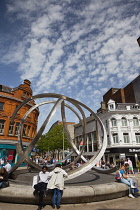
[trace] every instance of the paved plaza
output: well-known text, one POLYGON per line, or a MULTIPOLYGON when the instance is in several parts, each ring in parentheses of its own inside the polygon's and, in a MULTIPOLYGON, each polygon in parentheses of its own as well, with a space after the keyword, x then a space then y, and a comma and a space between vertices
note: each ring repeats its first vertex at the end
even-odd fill
MULTIPOLYGON (((125 196, 123 197, 114 199, 103 201, 87 203, 75 204, 62 204, 61 207, 62 210, 73 210, 71 209, 80 210, 127 210, 140 210, 140 204, 139 206, 140 201, 140 197, 132 199, 127 196, 125 196)), ((72 187, 73 184, 74 186, 74 187, 83 185, 87 184, 86 185, 96 184, 95 185, 103 184, 115 181, 114 176, 116 174, 108 174, 110 175, 105 174, 101 174, 90 170, 90 171, 76 179, 67 181, 66 186, 66 187, 70 185, 72 187)), ((0 210, 9 210, 7 209, 14 210, 26 210, 24 209, 36 210, 38 205, 21 204, 6 203, 0 202, 0 210)), ((140 187, 140 174, 136 173, 135 176, 138 179, 139 183, 139 189, 140 187)), ((50 210, 53 208, 49 205, 47 205, 42 209, 47 210, 47 209, 50 210)), ((25 175, 24 173, 21 173, 24 177, 25 175)), ((18 184, 16 184, 16 185, 18 189, 18 184)), ((26 180, 28 178, 26 177, 25 177, 26 180)), ((29 174, 26 174, 27 177, 28 175, 29 174)), ((34 173, 31 174, 34 175, 34 173)))
MULTIPOLYGON (((140 196, 139 198, 131 199, 126 196, 121 198, 111 200, 96 202, 79 204, 75 204, 61 205, 61 208, 59 209, 66 210, 103 210, 140 210, 140 196)), ((35 210, 37 209, 37 205, 32 205, 14 204, 4 203, 0 203, 0 210, 26 210, 30 209, 31 210, 35 210)), ((43 210, 52 210, 51 206, 48 205, 44 207, 43 210)))

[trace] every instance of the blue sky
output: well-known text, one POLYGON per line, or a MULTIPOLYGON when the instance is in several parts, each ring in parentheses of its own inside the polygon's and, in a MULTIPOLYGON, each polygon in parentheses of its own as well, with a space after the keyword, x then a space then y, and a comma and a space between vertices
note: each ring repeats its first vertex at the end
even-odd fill
POLYGON ((105 92, 112 87, 122 88, 125 86, 140 74, 140 49, 136 41, 140 34, 140 0, 81 0, 18 0, 1 0, 0 5, 0 83, 11 87, 15 87, 22 83, 25 78, 31 81, 34 94, 47 92, 63 94, 78 100, 85 104, 95 111, 99 108, 102 97, 105 92))

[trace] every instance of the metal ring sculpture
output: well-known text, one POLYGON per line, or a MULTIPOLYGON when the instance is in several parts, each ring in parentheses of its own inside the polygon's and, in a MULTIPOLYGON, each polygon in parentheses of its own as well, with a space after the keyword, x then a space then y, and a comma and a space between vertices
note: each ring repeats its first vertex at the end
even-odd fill
POLYGON ((64 128, 68 139, 73 149, 73 150, 77 155, 77 157, 72 163, 64 168, 69 167, 73 164, 76 163, 79 158, 83 158, 82 159, 85 163, 80 167, 76 169, 71 171, 68 173, 69 175, 67 179, 71 179, 76 177, 84 173, 94 167, 97 162, 101 159, 104 153, 107 146, 107 137, 105 129, 103 124, 99 117, 88 107, 82 103, 78 101, 68 97, 59 94, 51 93, 46 93, 42 94, 39 94, 27 99, 20 104, 15 111, 12 116, 11 122, 13 123, 16 115, 19 110, 28 103, 33 100, 41 98, 55 98, 58 100, 56 101, 47 101, 37 104, 30 108, 30 109, 24 116, 21 120, 19 127, 18 133, 18 137, 17 152, 20 157, 20 158, 17 163, 13 166, 10 172, 10 173, 14 171, 19 167, 22 162, 25 162, 31 166, 36 168, 37 169, 41 170, 40 166, 31 161, 28 155, 34 147, 37 142, 41 136, 45 128, 55 113, 58 107, 61 106, 61 114, 64 128), (49 103, 54 103, 54 105, 52 109, 46 118, 33 140, 29 145, 25 151, 24 151, 22 143, 22 128, 26 118, 33 110, 42 105, 47 104, 51 104, 49 103), (86 143, 86 117, 82 108, 84 108, 90 112, 92 116, 96 119, 101 128, 101 130, 103 138, 102 146, 101 147, 93 157, 88 161, 84 158, 82 154, 84 150, 86 143), (83 144, 81 151, 79 151, 73 142, 67 127, 66 120, 65 111, 65 107, 69 108, 78 118, 82 126, 83 130, 82 134, 83 144), (65 103, 65 101, 66 101, 70 103, 78 109, 81 114, 82 118, 80 116, 73 108, 65 103))

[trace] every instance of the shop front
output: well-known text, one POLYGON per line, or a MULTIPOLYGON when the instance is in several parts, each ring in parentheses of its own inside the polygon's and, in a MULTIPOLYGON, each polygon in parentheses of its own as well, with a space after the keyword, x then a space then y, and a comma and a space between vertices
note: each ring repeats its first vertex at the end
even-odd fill
MULTIPOLYGON (((4 162, 4 166, 6 164, 6 160, 10 161, 9 162, 12 166, 17 163, 17 162, 20 158, 16 152, 16 146, 11 144, 0 144, 0 160, 1 158, 4 162)), ((27 164, 23 163, 22 162, 21 166, 25 166, 27 164)), ((23 146, 24 150, 28 147, 27 146, 23 146)), ((29 156, 31 155, 30 153, 29 156)))
POLYGON ((108 160, 111 164, 112 162, 116 165, 117 164, 119 160, 124 159, 130 158, 131 162, 132 161, 134 169, 136 166, 137 159, 138 160, 140 160, 140 147, 134 147, 136 148, 132 147, 127 148, 125 147, 126 148, 122 147, 123 148, 119 147, 117 148, 110 148, 106 149, 105 154, 105 159, 106 163, 108 160))
POLYGON ((15 145, 5 144, 0 144, 0 159, 3 159, 4 160, 4 164, 6 164, 6 160, 8 160, 10 164, 15 163, 16 152, 16 148, 15 145))

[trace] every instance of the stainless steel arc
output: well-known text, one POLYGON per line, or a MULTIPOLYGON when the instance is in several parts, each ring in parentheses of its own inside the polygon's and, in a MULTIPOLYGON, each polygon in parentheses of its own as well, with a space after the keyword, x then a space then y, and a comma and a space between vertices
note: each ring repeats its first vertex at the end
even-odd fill
MULTIPOLYGON (((99 117, 88 107, 84 104, 78 101, 60 94, 50 93, 45 93, 37 95, 27 99, 20 104, 15 111, 12 116, 12 123, 17 113, 20 109, 31 101, 36 99, 45 98, 53 98, 58 99, 54 101, 50 100, 34 105, 24 116, 21 120, 18 133, 18 138, 17 153, 19 154, 20 158, 19 160, 11 170, 10 172, 12 172, 18 168, 20 164, 24 161, 30 165, 40 170, 40 166, 31 161, 28 155, 39 139, 48 123, 51 119, 55 113, 59 106, 61 106, 61 114, 64 128, 65 132, 74 152, 77 154, 77 158, 71 164, 75 163, 79 158, 82 158, 85 163, 81 167, 76 169, 69 172, 69 176, 68 179, 71 179, 76 177, 84 173, 90 169, 100 160, 104 153, 107 145, 107 137, 105 129, 103 124, 99 117), (51 104, 49 103, 54 103, 54 105, 52 109, 46 118, 33 140, 29 145, 26 150, 23 149, 22 140, 22 128, 26 118, 34 109, 45 104, 51 104), (86 144, 86 117, 84 113, 83 108, 87 110, 97 121, 101 129, 102 134, 103 138, 103 142, 101 147, 91 159, 87 162, 86 158, 83 155, 84 148, 86 144), (82 126, 83 131, 82 132, 82 139, 84 143, 83 148, 79 151, 73 141, 73 140, 70 135, 69 131, 67 127, 67 123, 65 112, 65 107, 66 107, 72 111, 78 118, 82 126), (80 112, 81 116, 76 112, 74 108, 73 108, 64 102, 68 102, 80 112)), ((66 166, 70 168, 70 165, 66 166)))

